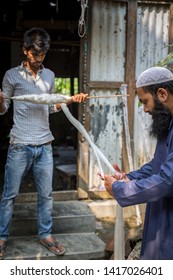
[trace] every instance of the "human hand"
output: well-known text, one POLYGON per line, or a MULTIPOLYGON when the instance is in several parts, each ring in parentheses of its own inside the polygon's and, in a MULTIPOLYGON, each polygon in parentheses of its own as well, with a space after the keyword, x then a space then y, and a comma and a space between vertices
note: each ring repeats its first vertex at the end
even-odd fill
POLYGON ((126 177, 126 173, 121 171, 117 164, 113 164, 114 169, 117 171, 117 174, 113 174, 113 177, 118 180, 122 180, 122 178, 125 182, 127 180, 128 181, 129 180, 127 176, 126 177))
POLYGON ((119 167, 115 164, 113 166, 116 171, 117 171, 116 174, 110 175, 104 174, 104 177, 98 174, 100 176, 103 181, 104 179, 104 185, 105 187, 107 192, 112 196, 114 196, 113 194, 112 187, 113 183, 117 181, 123 180, 125 182, 131 181, 129 179, 124 172, 121 171, 119 167))
MULTIPOLYGON (((72 103, 80 103, 84 101, 88 95, 89 94, 80 93, 78 94, 77 94, 71 97, 72 98, 68 101, 70 102, 67 102, 67 105, 70 105, 72 103)), ((56 105, 56 109, 59 110, 61 109, 61 103, 57 103, 56 105)))
MULTIPOLYGON (((121 180, 114 178, 117 176, 113 175, 111 176, 106 174, 104 176, 104 185, 106 189, 107 192, 112 196, 114 196, 112 189, 112 186, 114 182, 120 181, 121 180)), ((122 181, 126 182, 130 181, 126 175, 126 177, 125 180, 122 181)))
MULTIPOLYGON (((126 173, 121 171, 117 164, 114 164, 113 166, 116 171, 116 173, 112 174, 111 177, 115 178, 117 180, 122 180, 126 182, 130 180, 129 179, 126 175, 126 173)), ((101 172, 98 172, 98 176, 99 176, 101 180, 104 180, 104 175, 101 174, 101 172)))
POLYGON ((1 106, 4 102, 4 96, 2 92, 0 90, 0 104, 1 106))
POLYGON ((73 96, 72 95, 71 101, 72 99, 72 102, 80 103, 84 101, 88 95, 89 94, 80 93, 78 94, 77 94, 73 96))
POLYGON ((112 184, 117 181, 119 181, 112 176, 105 174, 104 177, 104 185, 105 187, 107 192, 112 196, 114 196, 113 193, 112 188, 112 184))

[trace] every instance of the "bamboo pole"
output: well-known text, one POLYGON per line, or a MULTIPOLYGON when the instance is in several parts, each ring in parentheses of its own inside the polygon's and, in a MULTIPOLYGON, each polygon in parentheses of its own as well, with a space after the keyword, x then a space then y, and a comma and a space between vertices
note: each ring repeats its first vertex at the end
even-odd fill
MULTIPOLYGON (((103 96, 89 96, 85 98, 87 99, 91 99, 104 98, 109 98, 122 97, 122 94, 118 94, 116 95, 109 95, 105 96, 107 95, 103 96)), ((128 94, 127 96, 129 96, 128 94)))

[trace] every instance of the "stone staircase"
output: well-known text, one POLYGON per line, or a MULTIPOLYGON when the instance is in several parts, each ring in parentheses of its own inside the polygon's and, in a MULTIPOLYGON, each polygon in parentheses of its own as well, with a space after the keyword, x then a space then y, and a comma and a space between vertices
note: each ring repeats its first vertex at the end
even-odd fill
POLYGON ((96 234, 96 219, 87 202, 74 199, 74 193, 72 200, 68 200, 65 193, 62 197, 59 192, 53 194, 54 198, 53 219, 53 236, 66 248, 66 254, 63 256, 56 256, 50 252, 43 246, 38 243, 37 234, 37 199, 36 194, 27 193, 23 194, 16 200, 11 228, 10 231, 10 236, 7 245, 5 259, 9 260, 20 259, 28 260, 43 259, 81 260, 98 259, 104 259, 105 255, 105 244, 96 234), (65 200, 58 200, 57 197, 63 198, 64 196, 65 200))

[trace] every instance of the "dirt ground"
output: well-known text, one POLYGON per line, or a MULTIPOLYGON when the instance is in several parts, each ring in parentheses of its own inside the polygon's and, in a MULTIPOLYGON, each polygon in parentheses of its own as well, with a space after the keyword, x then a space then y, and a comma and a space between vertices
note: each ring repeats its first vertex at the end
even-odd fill
MULTIPOLYGON (((132 260, 139 260, 140 250, 141 245, 142 233, 143 226, 142 224, 138 226, 136 224, 136 217, 132 216, 125 221, 124 229, 125 237, 125 259, 132 260)), ((103 218, 105 219, 97 220, 96 233, 105 243, 106 259, 114 259, 113 253, 114 247, 114 239, 115 219, 113 218, 103 218)))

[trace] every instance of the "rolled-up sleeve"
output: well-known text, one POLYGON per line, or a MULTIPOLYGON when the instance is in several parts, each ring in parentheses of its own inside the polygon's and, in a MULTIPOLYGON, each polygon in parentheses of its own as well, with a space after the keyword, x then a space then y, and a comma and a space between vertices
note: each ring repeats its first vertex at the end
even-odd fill
POLYGON ((3 79, 2 85, 2 89, 4 96, 5 97, 6 97, 5 101, 4 102, 4 106, 5 110, 4 111, 0 113, 0 115, 4 115, 7 112, 11 102, 11 99, 14 89, 11 83, 10 82, 10 78, 7 72, 6 73, 3 79))

